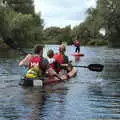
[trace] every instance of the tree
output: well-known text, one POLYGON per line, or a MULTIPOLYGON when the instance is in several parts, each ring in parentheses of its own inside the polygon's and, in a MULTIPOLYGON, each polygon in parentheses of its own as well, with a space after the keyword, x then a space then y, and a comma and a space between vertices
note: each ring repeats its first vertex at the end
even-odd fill
POLYGON ((60 38, 61 30, 59 27, 48 27, 50 28, 46 28, 44 31, 44 39, 50 41, 55 41, 55 40, 59 42, 60 38))
POLYGON ((39 41, 40 42, 41 42, 42 36, 42 29, 38 24, 37 25, 33 16, 29 14, 28 15, 24 15, 20 13, 16 15, 12 21, 10 25, 11 31, 11 36, 13 40, 17 42, 17 43, 23 47, 26 45, 29 46, 34 46, 32 45, 39 41))
MULTIPOLYGON (((13 5, 12 2, 15 2, 14 0, 3 0, 5 1, 1 1, 0 8, 0 37, 4 40, 8 39, 6 38, 11 38, 11 39, 22 47, 30 46, 34 46, 32 45, 35 44, 39 42, 42 42, 43 36, 43 19, 41 19, 40 13, 38 14, 33 14, 29 11, 31 13, 27 14, 23 14, 22 12, 17 12, 12 8, 7 6, 9 5, 13 5), (4 7, 2 3, 2 2, 4 3, 4 7), (10 2, 12 3, 9 3, 10 2)), ((22 2, 20 1, 16 1, 16 4, 19 2, 22 2)), ((24 10, 27 8, 24 8, 23 12, 25 12, 24 10)), ((25 2, 23 0, 21 1, 25 2)), ((27 1, 29 0, 25 0, 27 1)), ((20 10, 19 8, 18 10, 20 10)))
POLYGON ((72 34, 71 28, 70 24, 69 26, 67 26, 61 29, 62 34, 61 32, 62 36, 61 42, 68 42, 66 43, 71 44, 72 43, 72 39, 71 32, 72 34))
POLYGON ((77 26, 73 28, 72 33, 72 38, 73 40, 78 39, 82 42, 80 43, 83 44, 87 43, 90 39, 90 32, 87 27, 85 23, 82 23, 77 26))
POLYGON ((14 11, 19 12, 25 14, 34 14, 34 9, 33 0, 3 0, 3 4, 4 3, 9 7, 13 9, 14 11))
POLYGON ((104 21, 104 26, 106 30, 107 36, 107 40, 108 38, 110 42, 110 46, 115 47, 120 47, 120 33, 119 35, 120 31, 120 1, 118 0, 98 0, 97 3, 97 7, 101 15, 102 15, 105 22, 104 21))

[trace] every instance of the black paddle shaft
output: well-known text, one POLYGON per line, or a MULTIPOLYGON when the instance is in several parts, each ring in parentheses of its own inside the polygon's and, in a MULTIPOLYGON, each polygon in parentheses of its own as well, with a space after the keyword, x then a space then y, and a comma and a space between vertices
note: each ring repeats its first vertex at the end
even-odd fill
POLYGON ((11 38, 6 38, 8 39, 4 40, 5 43, 13 49, 15 49, 19 51, 25 55, 27 55, 27 53, 16 44, 11 38))

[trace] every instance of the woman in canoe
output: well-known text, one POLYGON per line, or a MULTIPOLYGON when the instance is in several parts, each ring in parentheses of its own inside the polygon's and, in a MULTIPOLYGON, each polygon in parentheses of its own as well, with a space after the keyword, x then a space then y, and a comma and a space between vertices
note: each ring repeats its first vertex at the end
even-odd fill
POLYGON ((34 48, 34 55, 30 54, 27 55, 24 59, 20 61, 19 66, 23 66, 23 65, 28 67, 28 70, 25 76, 27 78, 36 78, 42 75, 47 73, 49 77, 50 76, 55 76, 59 77, 55 71, 50 67, 47 59, 43 57, 43 46, 41 45, 36 45, 34 48))

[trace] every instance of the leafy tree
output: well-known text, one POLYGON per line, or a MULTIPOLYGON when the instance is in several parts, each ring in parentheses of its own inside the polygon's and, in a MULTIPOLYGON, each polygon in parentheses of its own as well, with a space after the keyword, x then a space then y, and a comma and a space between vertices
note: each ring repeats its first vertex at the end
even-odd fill
POLYGON ((3 3, 7 4, 5 5, 13 9, 14 11, 19 12, 25 14, 34 14, 34 9, 33 0, 3 0, 3 3))
POLYGON ((36 24, 33 16, 31 15, 24 15, 19 13, 19 14, 16 15, 11 23, 10 27, 11 29, 11 35, 13 39, 17 41, 18 44, 24 47, 24 45, 32 45, 38 41, 40 42, 40 38, 42 37, 39 37, 43 35, 41 35, 42 31, 41 33, 42 29, 39 27, 37 27, 37 24, 36 24))
POLYGON ((110 42, 110 46, 115 47, 120 47, 120 33, 119 35, 120 29, 120 1, 118 0, 98 0, 97 3, 97 7, 100 13, 103 17, 104 21, 104 26, 106 30, 107 36, 107 38, 110 42))
POLYGON ((10 30, 9 25, 10 18, 9 20, 8 14, 10 13, 9 9, 3 8, 5 7, 0 6, 0 22, 1 20, 0 25, 0 36, 2 39, 6 39, 9 35, 10 37, 10 31, 9 28, 10 30))
POLYGON ((72 36, 73 40, 78 39, 82 42, 80 43, 83 44, 87 43, 88 40, 89 42, 90 36, 90 32, 87 27, 85 23, 82 23, 77 26, 73 28, 72 32, 72 36))
MULTIPOLYGON (((4 40, 8 39, 6 38, 11 38, 13 40, 22 47, 30 46, 31 45, 35 44, 39 42, 42 42, 43 36, 43 19, 41 19, 40 13, 38 14, 23 14, 22 12, 18 12, 14 11, 14 9, 7 6, 10 1, 12 2, 12 0, 7 0, 5 1, 0 1, 1 2, 0 7, 0 29, 0 37, 4 40), (2 4, 3 3, 5 4, 2 4)), ((18 2, 20 1, 15 1, 18 2)))
POLYGON ((59 37, 58 37, 61 33, 61 29, 58 27, 48 27, 50 28, 46 28, 44 31, 44 38, 47 42, 47 40, 50 41, 55 41, 53 40, 59 41, 59 37))
POLYGON ((71 32, 72 34, 71 27, 71 26, 67 26, 61 29, 62 34, 61 32, 62 36, 61 42, 68 42, 66 43, 70 44, 72 43, 72 39, 71 32))
POLYGON ((49 41, 53 42, 51 41, 56 41, 58 43, 64 42, 71 43, 72 40, 71 35, 71 27, 69 26, 64 27, 66 28, 52 27, 46 28, 44 31, 44 38, 45 40, 51 42, 49 41))

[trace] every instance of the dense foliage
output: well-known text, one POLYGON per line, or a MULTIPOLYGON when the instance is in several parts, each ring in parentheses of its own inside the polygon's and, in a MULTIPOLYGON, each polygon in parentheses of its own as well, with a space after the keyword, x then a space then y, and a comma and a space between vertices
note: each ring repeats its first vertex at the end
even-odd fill
POLYGON ((25 14, 34 14, 34 11, 33 0, 3 0, 3 2, 6 6, 7 8, 7 6, 13 9, 14 11, 19 12, 25 14))
POLYGON ((33 44, 34 44, 42 42, 43 38, 43 20, 41 18, 40 14, 36 14, 34 13, 34 9, 32 0, 5 0, 3 1, 1 0, 0 9, 0 21, 3 21, 1 22, 0 23, 0 35, 1 39, 6 40, 4 39, 10 38, 22 47, 33 46, 33 44))
POLYGON ((46 42, 49 41, 54 41, 52 42, 56 41, 58 43, 64 42, 71 43, 72 41, 71 31, 72 33, 71 28, 70 26, 66 26, 65 28, 54 27, 46 28, 44 31, 44 38, 46 42))

